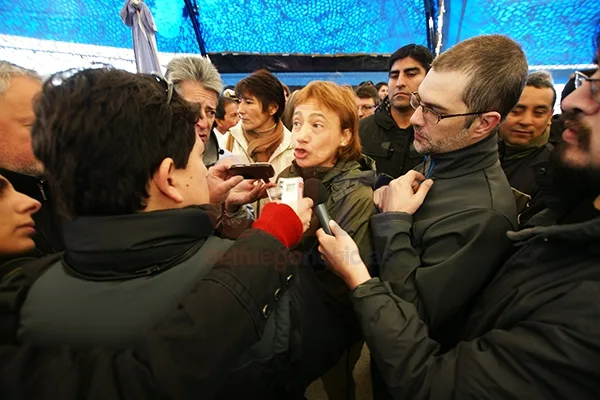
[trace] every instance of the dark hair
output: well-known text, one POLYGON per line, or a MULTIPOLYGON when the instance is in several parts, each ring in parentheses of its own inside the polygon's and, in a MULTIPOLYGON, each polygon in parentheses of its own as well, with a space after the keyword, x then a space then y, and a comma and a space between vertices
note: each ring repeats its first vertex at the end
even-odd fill
POLYGON ((227 105, 232 104, 237 104, 237 99, 235 98, 230 97, 226 96, 221 96, 219 99, 218 104, 216 110, 215 118, 218 119, 223 120, 225 117, 225 109, 227 105))
POLYGON ((414 44, 410 44, 400 48, 390 56, 388 63, 388 72, 391 71, 392 67, 396 61, 409 57, 413 58, 415 60, 428 72, 431 66, 433 59, 433 55, 430 50, 423 46, 414 44))
POLYGON ((388 83, 386 82, 378 82, 375 86, 375 87, 378 91, 384 86, 388 86, 388 83))
POLYGON ((369 84, 365 84, 358 87, 355 91, 356 96, 363 99, 371 98, 374 102, 376 105, 380 103, 380 99, 378 94, 378 90, 373 86, 369 84))
MULTIPOLYGON (((565 85, 562 92, 561 93, 561 102, 569 95, 574 91, 575 91, 575 76, 573 73, 569 80, 565 85)), ((581 72, 588 77, 590 77, 594 74, 596 70, 594 69, 590 69, 592 70, 582 70, 578 71, 581 72)))
POLYGON ((553 108, 556 101, 556 91, 553 84, 552 78, 550 74, 542 71, 538 71, 530 74, 527 77, 526 86, 534 87, 538 89, 543 89, 547 88, 552 90, 553 96, 551 107, 553 108))
POLYGON ((130 214, 141 211, 145 208, 149 196, 148 183, 165 158, 172 158, 177 169, 185 168, 196 139, 194 125, 199 111, 194 106, 183 100, 173 89, 171 101, 167 103, 169 93, 167 82, 149 75, 134 74, 117 69, 87 69, 74 74, 70 71, 55 74, 46 81, 34 108, 36 117, 32 130, 32 142, 35 155, 42 161, 55 199, 60 210, 67 217, 94 215, 117 215, 130 214))
MULTIPOLYGON (((494 111, 499 112, 502 121, 518 102, 524 89, 528 73, 528 66, 525 54, 518 43, 506 36, 494 34, 477 36, 463 41, 457 44, 437 57, 433 63, 432 68, 438 72, 456 72, 468 75, 468 81, 463 91, 463 101, 471 112, 482 112, 494 111), (498 54, 502 54, 502 62, 498 62, 498 54)), ((467 127, 476 119, 472 117, 466 120, 467 127)))
POLYGON ((282 83, 269 71, 261 69, 241 80, 236 85, 235 90, 237 97, 242 97, 250 95, 255 97, 261 102, 263 112, 267 112, 269 105, 273 104, 279 107, 273 116, 273 121, 278 122, 285 109, 285 102, 284 89, 282 83))

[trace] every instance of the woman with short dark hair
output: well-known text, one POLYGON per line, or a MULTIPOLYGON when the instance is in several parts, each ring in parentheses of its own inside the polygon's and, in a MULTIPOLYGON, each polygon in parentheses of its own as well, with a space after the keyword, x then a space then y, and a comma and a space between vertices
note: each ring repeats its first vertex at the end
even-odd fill
MULTIPOLYGON (((234 154, 239 163, 268 162, 274 167, 276 177, 285 168, 289 166, 293 160, 292 139, 291 132, 282 124, 281 117, 285 108, 285 98, 283 85, 274 75, 265 70, 259 70, 237 83, 236 88, 236 95, 239 99, 238 113, 241 121, 237 125, 230 129, 230 135, 225 148, 234 154)), ((255 206, 256 216, 260 214, 261 206, 265 203, 261 201, 255 206)))

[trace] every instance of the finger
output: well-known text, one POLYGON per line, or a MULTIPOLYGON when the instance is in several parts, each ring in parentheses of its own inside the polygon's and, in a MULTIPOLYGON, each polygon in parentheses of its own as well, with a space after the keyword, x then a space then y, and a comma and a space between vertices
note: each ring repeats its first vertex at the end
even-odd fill
POLYGON ((314 204, 313 200, 310 198, 307 197, 300 199, 299 203, 300 203, 307 207, 308 208, 312 208, 314 204))
POLYGON ((415 199, 419 201, 422 204, 433 184, 433 180, 429 179, 426 179, 420 186, 415 194, 415 199))
POLYGON ((329 222, 329 226, 331 230, 334 237, 345 236, 349 235, 333 220, 330 220, 329 222))
MULTIPOLYGON (((316 235, 320 243, 322 243, 322 239, 326 238, 328 236, 321 227, 316 231, 316 235)), ((324 248, 323 250, 322 246, 319 246, 318 251, 319 249, 319 252, 323 253, 324 248)))
POLYGON ((419 172, 415 170, 410 170, 404 175, 402 176, 406 179, 409 179, 411 182, 415 180, 417 180, 420 182, 421 182, 425 180, 425 176, 419 172))
POLYGON ((226 191, 228 191, 234 188, 235 187, 243 181, 243 177, 241 176, 234 176, 230 178, 221 183, 220 186, 222 188, 226 191))
POLYGON ((414 180, 411 185, 412 190, 416 193, 418 191, 420 184, 418 181, 414 180))

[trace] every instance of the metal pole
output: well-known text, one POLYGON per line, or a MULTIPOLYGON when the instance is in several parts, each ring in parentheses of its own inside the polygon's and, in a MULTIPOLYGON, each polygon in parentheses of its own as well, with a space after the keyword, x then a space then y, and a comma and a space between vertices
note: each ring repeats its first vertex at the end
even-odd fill
POLYGON ((195 0, 194 0, 192 4, 192 0, 184 0, 187 11, 192 23, 199 47, 201 54, 204 58, 207 54, 204 41, 202 37, 202 32, 198 18, 199 13, 199 9, 197 4, 195 0))

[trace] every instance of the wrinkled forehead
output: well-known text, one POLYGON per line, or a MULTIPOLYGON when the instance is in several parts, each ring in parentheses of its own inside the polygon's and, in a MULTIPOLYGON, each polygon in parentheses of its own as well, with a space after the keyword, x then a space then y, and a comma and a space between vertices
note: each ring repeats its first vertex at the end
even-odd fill
POLYGON ((197 104, 203 105, 207 105, 215 108, 218 101, 218 94, 211 90, 206 88, 197 82, 183 81, 179 83, 179 88, 182 96, 186 101, 197 104))

